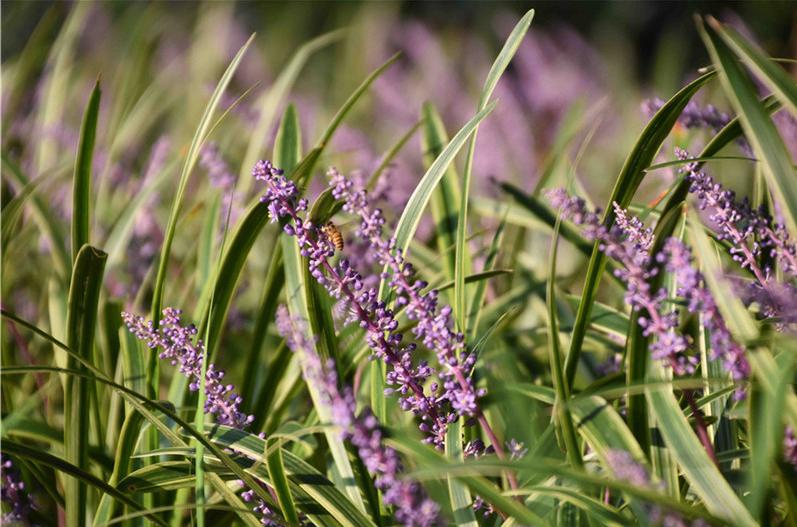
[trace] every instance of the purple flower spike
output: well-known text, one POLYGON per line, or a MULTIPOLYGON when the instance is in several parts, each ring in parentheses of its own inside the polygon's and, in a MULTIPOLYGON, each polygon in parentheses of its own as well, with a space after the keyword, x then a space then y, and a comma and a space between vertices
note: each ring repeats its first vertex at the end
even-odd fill
MULTIPOLYGON (((203 356, 205 349, 201 339, 195 339, 198 329, 192 324, 183 327, 181 319, 181 310, 167 307, 163 312, 164 317, 160 322, 158 331, 154 327, 153 322, 126 312, 122 312, 122 317, 130 332, 145 343, 152 350, 161 349, 159 357, 178 367, 180 372, 188 378, 190 390, 195 391, 199 389, 203 356)), ((243 400, 234 390, 233 385, 223 383, 224 372, 217 369, 213 363, 207 365, 205 383, 205 413, 213 415, 218 423, 224 425, 243 430, 253 421, 254 417, 239 411, 243 400)), ((259 517, 263 527, 276 527, 282 524, 274 520, 275 515, 263 500, 256 498, 254 490, 248 489, 240 495, 245 502, 256 501, 252 510, 259 517)))
MULTIPOLYGON (((696 161, 685 165, 686 179, 690 184, 690 192, 696 195, 700 209, 709 212, 709 220, 719 239, 729 242, 731 256, 743 269, 747 269, 756 279, 752 282, 739 282, 743 299, 749 304, 757 301, 763 315, 775 319, 777 328, 783 331, 788 325, 797 323, 797 289, 793 282, 797 276, 797 249, 783 224, 775 221, 761 209, 754 210, 747 199, 737 201, 734 192, 725 189, 711 177, 699 169, 696 161), (766 258, 776 261, 788 282, 777 282, 771 268, 760 263, 766 258)), ((676 149, 676 156, 683 161, 689 159, 689 155, 685 150, 676 149)))
MULTIPOLYGON (((449 411, 444 405, 446 399, 425 392, 426 381, 435 371, 425 362, 413 363, 414 343, 402 345, 403 335, 397 331, 398 325, 394 312, 379 299, 376 288, 365 288, 363 278, 345 257, 333 262, 336 249, 331 239, 317 226, 299 216, 299 212, 307 211, 307 201, 299 198, 295 184, 284 177, 281 170, 276 169, 267 161, 259 161, 253 172, 255 177, 266 183, 266 194, 260 199, 268 204, 272 221, 287 220, 284 229, 285 233, 296 238, 301 254, 308 259, 310 272, 317 282, 325 287, 331 296, 342 303, 349 314, 347 322, 355 322, 366 331, 366 340, 374 356, 383 360, 389 367, 387 375, 388 393, 398 393, 401 408, 418 416, 421 422, 419 428, 426 434, 426 441, 442 448, 448 423, 456 419, 456 413, 449 411)), ((384 221, 380 211, 373 211, 364 229, 377 233, 384 221)), ((343 206, 351 209, 356 203, 364 207, 368 199, 363 190, 343 206)), ((351 190, 342 179, 333 186, 333 195, 341 196, 351 190)))
MULTIPOLYGON (((662 253, 666 262, 665 266, 666 270, 675 276, 678 287, 678 294, 686 300, 688 310, 693 313, 699 313, 710 336, 711 359, 721 358, 725 367, 731 374, 734 381, 741 382, 749 377, 751 370, 745 354, 744 348, 734 341, 721 315, 713 297, 707 289, 701 285, 702 276, 692 265, 691 250, 677 238, 669 238, 665 243, 662 253)), ((735 393, 735 398, 740 399, 744 397, 744 390, 740 387, 735 393)))
POLYGON ((450 402, 452 408, 459 416, 472 417, 479 413, 477 400, 485 394, 485 390, 475 388, 471 374, 477 357, 465 347, 463 334, 453 330, 452 310, 450 306, 438 306, 438 291, 422 292, 428 284, 414 278, 414 268, 404 258, 401 250, 395 247, 395 240, 386 241, 381 237, 385 220, 381 210, 370 206, 367 191, 355 188, 353 182, 334 169, 330 169, 328 175, 334 198, 344 201, 343 210, 359 217, 360 222, 357 234, 370 246, 380 265, 388 267, 391 287, 397 295, 396 305, 405 306, 407 318, 417 322, 413 332, 417 339, 436 354, 440 368, 439 374, 444 392, 442 398, 450 402))
POLYGON ((291 318, 284 306, 280 306, 277 316, 277 327, 293 352, 302 352, 305 361, 307 381, 317 386, 327 405, 332 409, 331 416, 334 424, 341 428, 341 436, 355 446, 368 471, 374 475, 376 486, 382 491, 384 502, 395 507, 395 519, 404 526, 426 527, 439 524, 439 506, 426 496, 420 484, 400 476, 403 469, 398 452, 383 444, 383 432, 376 417, 367 408, 357 416, 354 394, 348 386, 340 389, 333 359, 323 364, 307 334, 304 324, 291 318))
POLYGON ((650 347, 652 356, 669 364, 676 375, 692 374, 699 359, 689 352, 690 341, 678 331, 680 322, 678 312, 666 307, 667 293, 665 287, 652 292, 649 281, 658 271, 657 263, 674 276, 678 285, 677 294, 685 300, 689 312, 700 313, 710 334, 713 359, 721 358, 734 381, 741 385, 735 394, 737 400, 745 395, 741 383, 750 375, 750 368, 742 347, 733 340, 711 294, 703 284, 703 277, 693 265, 690 249, 675 237, 666 240, 662 250, 657 256, 657 262, 651 262, 652 231, 644 226, 640 220, 630 216, 615 203, 614 208, 616 223, 609 231, 600 222, 598 214, 587 210, 583 199, 568 196, 562 189, 549 192, 548 196, 553 205, 561 210, 564 216, 583 226, 586 237, 599 240, 601 250, 623 266, 615 273, 627 284, 626 301, 631 307, 640 311, 639 323, 645 336, 655 337, 650 347))
POLYGON ((261 202, 268 203, 268 208, 271 221, 276 222, 280 218, 287 215, 292 215, 307 210, 307 200, 301 199, 297 200, 298 190, 293 182, 284 177, 282 170, 276 168, 268 161, 260 161, 256 163, 252 173, 254 178, 266 183, 266 193, 260 198, 261 202))
MULTIPOLYGON (((160 358, 168 361, 174 366, 178 366, 180 372, 188 378, 190 391, 199 390, 204 349, 204 344, 201 339, 195 339, 198 329, 193 325, 183 326, 181 320, 181 310, 166 307, 163 311, 164 318, 160 321, 159 329, 155 331, 153 322, 126 312, 122 313, 123 319, 128 328, 138 339, 144 341, 152 351, 161 347, 160 358)), ((215 416, 217 423, 241 429, 249 425, 255 417, 240 411, 241 398, 234 390, 232 385, 223 385, 224 372, 209 364, 206 371, 205 384, 205 412, 215 416)))

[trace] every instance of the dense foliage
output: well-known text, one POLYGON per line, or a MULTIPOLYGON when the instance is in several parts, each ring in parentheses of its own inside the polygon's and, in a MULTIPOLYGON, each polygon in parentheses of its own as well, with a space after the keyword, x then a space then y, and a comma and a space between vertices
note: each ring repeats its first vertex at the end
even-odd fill
POLYGON ((194 35, 168 30, 157 5, 109 14, 104 4, 75 3, 61 22, 58 5, 44 15, 22 51, 3 60, 2 215, 2 522, 11 525, 482 525, 791 525, 797 523, 797 396, 792 385, 797 344, 797 84, 789 72, 794 60, 770 58, 748 33, 708 17, 696 19, 707 65, 678 91, 655 98, 631 97, 639 117, 624 116, 609 79, 596 67, 597 53, 575 33, 534 32, 533 13, 495 24, 503 44, 460 32, 448 37, 468 50, 457 56, 428 27, 401 18, 395 36, 358 48, 388 25, 367 8, 357 24, 316 37, 292 51, 277 69, 258 35, 242 35, 231 3, 196 6, 194 35), (316 59, 338 47, 348 54, 355 71, 335 85, 316 59))

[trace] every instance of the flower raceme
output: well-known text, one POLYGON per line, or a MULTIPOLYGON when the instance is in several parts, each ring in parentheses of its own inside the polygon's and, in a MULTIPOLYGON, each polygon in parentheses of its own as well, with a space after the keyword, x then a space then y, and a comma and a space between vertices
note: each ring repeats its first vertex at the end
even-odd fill
MULTIPOLYGON (((697 197, 699 208, 707 212, 709 221, 719 240, 727 242, 730 246, 729 252, 733 260, 752 275, 753 281, 739 281, 739 287, 742 298, 749 304, 755 302, 759 304, 762 315, 775 319, 777 329, 782 330, 797 322, 797 288, 794 283, 797 278, 797 249, 783 223, 775 221, 762 208, 754 209, 746 198, 738 202, 733 191, 725 189, 713 178, 699 168, 698 162, 689 162, 684 166, 685 177, 690 186, 689 191, 697 197), (783 278, 778 280, 772 264, 777 264, 783 278)), ((676 149, 676 157, 687 162, 690 157, 687 151, 676 149)))
MULTIPOLYGON (((159 328, 155 329, 153 322, 127 312, 122 312, 122 317, 130 332, 143 342, 152 350, 160 349, 159 358, 167 360, 181 372, 189 381, 189 390, 195 391, 199 390, 203 358, 205 350, 203 341, 197 338, 197 329, 193 324, 185 325, 181 321, 182 310, 166 307, 163 311, 164 318, 160 321, 159 328)), ((235 392, 233 385, 221 383, 225 373, 211 364, 207 365, 205 381, 205 399, 204 412, 213 416, 217 423, 243 430, 253 421, 254 416, 246 414, 239 409, 243 399, 235 392)), ((273 512, 263 500, 256 498, 253 489, 247 489, 241 495, 245 502, 255 501, 254 511, 258 516, 262 525, 269 527, 281 525, 273 520, 273 512)))
POLYGON ((382 429, 376 417, 367 408, 357 415, 354 394, 348 386, 340 388, 333 359, 324 363, 316 353, 314 343, 308 338, 305 324, 291 317, 284 306, 280 306, 277 315, 277 328, 291 350, 302 355, 305 366, 306 381, 317 387, 321 397, 331 410, 332 423, 340 428, 342 437, 354 445, 369 472, 374 475, 376 486, 382 491, 384 503, 395 507, 396 520, 406 526, 428 527, 439 523, 439 508, 436 503, 427 497, 419 483, 401 476, 402 464, 397 451, 384 445, 382 429))
POLYGON ((654 291, 651 286, 651 280, 662 268, 673 275, 678 286, 677 294, 685 300, 688 312, 699 314, 710 335, 712 359, 721 358, 726 369, 739 385, 735 395, 739 399, 745 395, 741 383, 749 376, 750 368, 741 346, 734 341, 720 314, 713 297, 704 285, 702 276, 693 265, 691 250, 677 238, 667 239, 661 251, 654 258, 650 253, 652 242, 652 230, 645 227, 639 219, 631 216, 615 203, 614 207, 616 222, 610 229, 601 224, 598 213, 588 210, 583 199, 568 195, 562 188, 547 193, 551 203, 562 212, 563 216, 582 226, 587 237, 599 241, 601 250, 622 265, 615 274, 627 284, 626 302, 641 314, 638 319, 645 336, 656 338, 651 345, 652 356, 663 361, 671 367, 676 375, 693 374, 698 361, 697 356, 690 352, 690 341, 679 332, 680 320, 678 311, 668 307, 668 294, 664 286, 654 291))
MULTIPOLYGON (((159 358, 167 360, 174 366, 178 366, 180 372, 189 379, 189 390, 194 391, 199 389, 201 378, 202 363, 205 350, 202 340, 196 338, 197 330, 193 324, 183 325, 181 319, 181 310, 167 307, 163 312, 164 318, 160 321, 159 329, 155 329, 153 322, 126 312, 122 313, 123 320, 131 333, 153 350, 160 348, 159 358)), ((225 373, 209 363, 206 370, 205 385, 205 412, 214 416, 218 423, 236 428, 243 429, 253 421, 254 417, 240 411, 242 399, 234 390, 233 385, 221 383, 225 373)))
POLYGON ((380 209, 372 207, 366 190, 355 188, 354 182, 332 169, 328 174, 333 197, 343 202, 343 210, 359 218, 357 234, 370 248, 378 263, 388 269, 383 275, 395 296, 395 309, 403 309, 409 320, 416 322, 412 332, 419 342, 435 353, 440 368, 436 370, 425 361, 413 361, 416 343, 403 344, 404 336, 398 329, 397 313, 381 300, 375 287, 365 288, 363 275, 343 256, 334 263, 335 248, 332 241, 320 227, 303 217, 308 201, 299 198, 296 186, 267 161, 259 161, 253 171, 254 178, 264 182, 266 191, 261 200, 267 204, 271 221, 283 220, 285 233, 295 237, 302 255, 308 259, 310 274, 350 313, 346 322, 355 322, 365 330, 367 342, 374 356, 384 361, 388 366, 386 394, 398 394, 400 407, 418 416, 426 442, 442 447, 448 424, 459 417, 478 418, 497 450, 501 448, 480 412, 477 401, 485 393, 474 386, 471 374, 475 363, 475 357, 465 346, 463 335, 453 329, 452 312, 449 306, 439 307, 437 291, 423 292, 428 284, 415 278, 415 271, 393 240, 385 240, 382 236, 385 219, 380 209), (429 382, 435 374, 440 382, 429 382))

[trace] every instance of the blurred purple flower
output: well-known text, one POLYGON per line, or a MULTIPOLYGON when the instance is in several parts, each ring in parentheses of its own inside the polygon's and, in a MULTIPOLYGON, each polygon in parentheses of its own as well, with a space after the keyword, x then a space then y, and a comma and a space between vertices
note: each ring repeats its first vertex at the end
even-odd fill
MULTIPOLYGON (((130 282, 127 292, 119 291, 120 295, 134 297, 138 292, 144 281, 148 271, 159 251, 163 238, 163 233, 155 212, 159 196, 154 192, 136 214, 133 225, 133 233, 127 249, 126 267, 130 282)), ((148 164, 140 185, 141 190, 153 184, 160 177, 163 171, 171 149, 171 140, 166 136, 161 136, 152 147, 148 164)))
POLYGON ((790 426, 786 426, 784 433, 783 446, 784 451, 783 454, 784 459, 794 467, 797 468, 797 438, 795 435, 794 429, 790 426))
POLYGON ((234 187, 236 177, 223 157, 216 142, 208 142, 201 148, 199 159, 199 164, 206 172, 211 185, 225 192, 229 191, 234 187))
MULTIPOLYGON (((712 105, 700 106, 696 101, 689 101, 678 118, 678 122, 687 129, 710 129, 717 132, 729 123, 731 119, 730 115, 721 111, 712 105)), ((652 118, 655 113, 658 112, 665 103, 665 101, 657 97, 656 98, 644 100, 642 104, 642 111, 648 119, 652 118)))
MULTIPOLYGON (((679 116, 677 122, 686 129, 695 130, 710 130, 715 133, 719 131, 729 123, 732 119, 731 115, 718 109, 714 106, 710 104, 703 106, 691 99, 679 116)), ((665 103, 665 101, 657 97, 643 101, 641 108, 643 113, 647 119, 651 119, 656 112, 658 112, 665 103)), ((753 155, 752 150, 748 142, 742 136, 736 140, 737 144, 744 153, 749 156, 753 155)))
MULTIPOLYGON (((613 449, 606 451, 606 461, 609 469, 617 480, 642 489, 664 491, 665 487, 664 482, 653 482, 646 468, 632 457, 627 451, 613 449)), ((656 505, 645 505, 648 517, 645 519, 652 525, 660 525, 670 527, 683 527, 690 526, 695 527, 708 525, 700 519, 691 522, 675 512, 667 511, 656 505)))
POLYGON ((649 474, 645 467, 634 459, 627 451, 613 449, 606 452, 606 459, 610 469, 616 478, 637 487, 646 488, 654 488, 649 474))

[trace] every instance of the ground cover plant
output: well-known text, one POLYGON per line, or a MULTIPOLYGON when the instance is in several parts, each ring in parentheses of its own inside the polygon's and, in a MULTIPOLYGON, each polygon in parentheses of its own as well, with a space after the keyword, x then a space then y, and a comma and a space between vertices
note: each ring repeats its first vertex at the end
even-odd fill
POLYGON ((317 525, 321 526, 706 525, 792 525, 797 523, 797 397, 793 389, 797 323, 797 85, 789 57, 771 57, 737 16, 693 18, 701 66, 663 93, 624 89, 599 64, 601 55, 573 31, 537 27, 535 11, 498 13, 487 34, 436 31, 412 18, 363 4, 335 30, 294 38, 306 3, 284 9, 265 33, 250 35, 241 23, 255 4, 74 4, 35 7, 35 30, 2 59, 2 410, 0 475, 3 525, 317 525))

